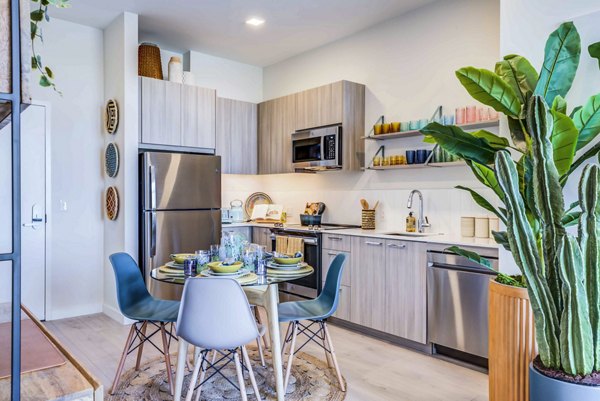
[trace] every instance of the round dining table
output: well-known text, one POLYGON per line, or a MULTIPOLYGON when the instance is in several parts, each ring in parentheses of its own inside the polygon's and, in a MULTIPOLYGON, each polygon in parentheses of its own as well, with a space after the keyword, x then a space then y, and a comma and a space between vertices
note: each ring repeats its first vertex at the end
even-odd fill
MULTIPOLYGON (((270 336, 272 361, 275 377, 277 400, 284 401, 285 395, 283 372, 283 366, 281 350, 281 337, 278 313, 279 296, 278 283, 296 280, 314 274, 314 269, 308 265, 300 274, 288 271, 278 271, 267 269, 267 275, 257 275, 241 277, 237 280, 241 284, 250 304, 264 307, 267 313, 268 325, 270 336)), ((184 285, 186 279, 182 274, 165 274, 160 268, 156 268, 151 271, 151 279, 174 284, 184 285)), ((185 361, 182 357, 178 362, 176 369, 175 390, 174 401, 180 401, 185 367, 185 361)), ((187 355, 189 345, 183 339, 179 338, 179 345, 178 352, 187 355)), ((199 273, 195 277, 206 277, 199 273)))

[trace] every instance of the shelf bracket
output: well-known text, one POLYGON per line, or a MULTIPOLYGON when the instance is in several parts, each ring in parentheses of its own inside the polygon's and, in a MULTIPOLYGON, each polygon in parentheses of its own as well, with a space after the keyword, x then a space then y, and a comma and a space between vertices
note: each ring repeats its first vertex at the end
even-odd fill
POLYGON ((381 154, 382 160, 385 156, 385 145, 381 145, 371 160, 369 165, 368 167, 369 169, 373 167, 374 165, 374 160, 377 156, 381 154))

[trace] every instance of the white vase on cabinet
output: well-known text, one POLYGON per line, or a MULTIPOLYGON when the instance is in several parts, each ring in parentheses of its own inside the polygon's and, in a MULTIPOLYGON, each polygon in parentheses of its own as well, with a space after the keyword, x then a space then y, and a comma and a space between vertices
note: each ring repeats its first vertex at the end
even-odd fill
POLYGON ((183 68, 180 57, 174 56, 170 58, 168 65, 168 79, 170 82, 181 83, 183 82, 183 68))

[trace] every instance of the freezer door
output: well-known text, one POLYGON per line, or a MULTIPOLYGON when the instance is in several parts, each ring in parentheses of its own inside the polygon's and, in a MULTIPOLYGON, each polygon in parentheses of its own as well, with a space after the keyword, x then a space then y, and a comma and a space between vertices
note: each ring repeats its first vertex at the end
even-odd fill
POLYGON ((217 209, 221 207, 221 158, 217 156, 175 153, 146 152, 141 155, 142 197, 142 210, 174 210, 197 209, 217 209))
POLYGON ((143 239, 144 257, 143 270, 147 284, 151 281, 150 275, 151 269, 156 268, 170 261, 170 253, 193 253, 197 250, 204 249, 209 249, 211 245, 219 242, 221 235, 220 210, 205 210, 203 211, 160 211, 144 213, 144 234, 143 239))

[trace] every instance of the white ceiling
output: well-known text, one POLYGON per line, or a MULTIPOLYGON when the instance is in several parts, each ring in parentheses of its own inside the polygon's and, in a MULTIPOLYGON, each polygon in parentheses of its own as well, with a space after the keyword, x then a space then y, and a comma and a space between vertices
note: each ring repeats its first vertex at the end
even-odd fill
POLYGON ((122 12, 127 11, 139 14, 140 36, 157 40, 159 44, 171 50, 180 51, 194 50, 259 66, 267 66, 308 50, 321 46, 412 10, 436 0, 138 0, 72 0, 70 8, 62 10, 51 9, 51 16, 103 29, 122 12), (264 18, 266 22, 261 27, 252 27, 245 24, 245 20, 252 16, 264 18))

